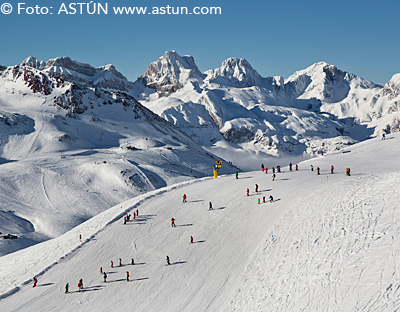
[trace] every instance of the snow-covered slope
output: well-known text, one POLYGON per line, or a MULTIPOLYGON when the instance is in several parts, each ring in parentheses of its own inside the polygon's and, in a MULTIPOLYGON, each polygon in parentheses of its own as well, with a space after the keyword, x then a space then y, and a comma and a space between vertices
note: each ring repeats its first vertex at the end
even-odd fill
POLYGON ((398 214, 399 195, 397 189, 400 173, 395 165, 400 151, 400 135, 393 134, 385 141, 375 139, 351 146, 336 154, 299 162, 299 171, 290 171, 284 163, 264 163, 269 170, 268 175, 260 171, 239 174, 239 180, 230 174, 216 179, 207 178, 181 183, 148 193, 122 203, 87 221, 71 231, 54 239, 0 258, 0 307, 2 311, 74 311, 125 310, 146 311, 395 311, 400 308, 398 252, 400 248, 398 214), (139 217, 124 226, 122 215, 139 210, 139 217), (272 183, 270 175, 271 166, 282 165, 282 171, 272 183), (274 202, 257 204, 258 200, 273 195, 274 202), (321 167, 321 175, 309 170, 310 164, 321 167), (107 282, 103 283, 103 275, 99 273, 100 267, 108 274, 107 282), (82 277, 84 289, 78 293, 77 284, 82 277), (189 197, 186 204, 181 203, 183 193, 189 197), (170 226, 171 217, 175 217, 176 229, 170 226), (70 286, 70 294, 63 293, 67 282, 70 286), (38 285, 32 289, 34 275, 38 278, 38 285), (213 202, 214 211, 208 211, 208 202, 213 202), (344 170, 351 167, 351 176, 346 176, 344 170), (331 165, 335 165, 335 174, 329 174, 331 165), (126 282, 126 270, 130 273, 130 282, 126 282), (259 184, 259 193, 254 192, 255 183, 259 184), (251 189, 251 195, 246 197, 246 188, 251 189), (172 264, 166 265, 167 254, 172 264), (122 266, 118 265, 118 258, 122 258, 122 266), (194 243, 190 244, 190 236, 194 237, 194 243), (81 233, 83 241, 78 241, 81 233), (130 264, 133 257, 135 265, 130 264))
POLYGON ((130 92, 144 105, 175 125, 190 136, 206 149, 224 157, 228 157, 241 167, 247 169, 252 168, 248 159, 293 155, 313 155, 323 152, 327 153, 339 151, 341 146, 354 143, 382 133, 382 128, 387 133, 398 131, 397 103, 395 97, 397 83, 395 77, 384 88, 324 62, 318 62, 303 70, 297 72, 285 80, 281 76, 262 78, 246 59, 230 58, 224 61, 220 68, 206 71, 206 78, 200 75, 192 57, 189 64, 183 65, 183 61, 178 62, 181 58, 174 52, 168 52, 158 61, 152 64, 144 76, 139 78, 130 92), (192 72, 193 79, 179 79, 180 75, 188 77, 187 71, 192 72))
MULTIPOLYGON (((0 206, 0 232, 19 235, 19 239, 3 241, 0 247, 0 256, 40 241, 61 235, 86 220, 118 203, 148 191, 179 182, 213 174, 212 167, 218 158, 205 151, 190 138, 165 120, 144 107, 128 94, 117 90, 79 83, 77 79, 68 80, 68 75, 55 75, 50 69, 60 65, 62 60, 56 59, 43 64, 30 58, 23 62, 43 69, 22 65, 3 68, 0 77, 0 196, 2 200, 0 206)), ((68 69, 90 78, 90 65, 66 62, 68 69)), ((237 169, 226 163, 221 167, 221 172, 235 172, 237 169)), ((95 76, 99 69, 91 69, 95 76)))

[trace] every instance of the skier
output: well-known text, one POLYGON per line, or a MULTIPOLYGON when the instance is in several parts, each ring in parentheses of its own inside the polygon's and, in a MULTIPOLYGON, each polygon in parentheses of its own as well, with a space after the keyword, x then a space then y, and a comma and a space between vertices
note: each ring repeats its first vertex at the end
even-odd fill
POLYGON ((277 172, 280 173, 281 171, 280 172, 281 167, 279 166, 277 166, 277 172))
POLYGON ((350 168, 346 168, 346 175, 349 176, 350 176, 350 168))
POLYGON ((270 199, 270 203, 274 202, 273 201, 273 196, 271 194, 269 198, 270 199))
POLYGON ((119 266, 122 266, 122 261, 120 257, 119 260, 119 266))
POLYGON ((298 171, 298 164, 296 164, 295 169, 296 167, 296 171, 298 171))
POLYGON ((310 165, 311 169, 312 172, 314 169, 313 165, 310 165))
POLYGON ((264 165, 262 163, 261 168, 262 168, 262 172, 264 172, 264 165))
POLYGON ((113 261, 111 261, 111 268, 113 268, 113 261))
POLYGON ((334 167, 335 166, 331 165, 331 174, 335 173, 334 172, 334 167))
POLYGON ((193 236, 190 237, 191 243, 193 243, 193 236))
POLYGON ((173 217, 171 220, 171 225, 172 227, 176 227, 175 224, 175 220, 173 217))
POLYGON ((320 169, 321 168, 317 167, 317 174, 320 175, 320 169))
POLYGON ((137 208, 136 212, 136 216, 139 216, 139 210, 137 208))
POLYGON ((263 203, 265 203, 265 196, 263 196, 263 203))
POLYGON ((255 192, 258 192, 258 184, 255 184, 255 192))
POLYGON ((249 189, 247 187, 247 196, 249 196, 249 189))
POLYGON ((129 278, 130 275, 128 271, 126 271, 126 275, 127 281, 130 281, 129 278))
POLYGON ((183 197, 183 203, 184 203, 188 202, 186 200, 186 194, 184 194, 183 197))
POLYGON ((67 283, 65 287, 65 293, 69 293, 69 283, 67 283))
POLYGON ((275 173, 275 167, 272 167, 273 173, 275 173))
POLYGON ((382 135, 382 140, 385 140, 385 132, 383 132, 382 135))
POLYGON ((266 175, 268 172, 268 168, 266 166, 265 171, 266 175))
POLYGON ((79 235, 80 242, 82 242, 82 235, 79 235))
POLYGON ((34 277, 33 281, 34 280, 33 288, 34 287, 36 287, 38 281, 36 277, 34 277))
POLYGON ((78 290, 80 293, 81 289, 81 284, 82 283, 78 282, 78 290))
POLYGON ((133 257, 131 260, 131 264, 134 265, 135 265, 133 257))
POLYGON ((169 256, 166 256, 167 264, 168 265, 170 265, 170 261, 169 256))
POLYGON ((103 275, 104 283, 108 282, 107 281, 107 275, 105 271, 103 275))
POLYGON ((209 210, 213 210, 212 204, 213 203, 209 202, 209 210))
POLYGON ((292 163, 290 163, 289 166, 290 171, 292 171, 292 163))
POLYGON ((124 225, 126 225, 127 219, 125 215, 124 218, 124 225))
POLYGON ((80 286, 82 290, 83 288, 83 279, 80 279, 79 282, 81 286, 80 286))
POLYGON ((238 172, 236 170, 236 179, 238 179, 238 172))
POLYGON ((258 204, 260 204, 260 198, 258 198, 258 204))
POLYGON ((274 172, 272 176, 272 180, 273 182, 276 176, 276 174, 274 172))
POLYGON ((102 274, 103 273, 102 268, 101 266, 100 268, 100 274, 102 274))

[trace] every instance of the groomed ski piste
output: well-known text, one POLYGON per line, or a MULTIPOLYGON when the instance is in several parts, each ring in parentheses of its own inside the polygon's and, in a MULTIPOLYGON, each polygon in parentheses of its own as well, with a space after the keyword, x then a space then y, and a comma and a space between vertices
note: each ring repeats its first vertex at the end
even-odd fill
POLYGON ((239 180, 231 175, 187 181, 152 191, 119 204, 94 217, 61 236, 0 258, 0 311, 314 311, 395 311, 400 309, 400 202, 398 161, 400 152, 400 134, 391 134, 384 140, 376 138, 349 147, 338 153, 299 162, 299 171, 289 171, 288 164, 275 163, 267 164, 268 174, 259 171, 239 173, 239 180), (122 216, 133 213, 138 208, 140 216, 124 225, 122 216), (272 181, 271 166, 282 166, 282 172, 272 181), (103 282, 100 266, 108 274, 107 283, 103 282), (84 288, 78 293, 77 283, 82 277, 84 288), (351 168, 351 176, 345 176, 345 168, 351 168), (38 278, 38 285, 33 289, 33 277, 38 278), (70 284, 70 293, 65 294, 65 284, 70 284), (171 217, 175 218, 176 228, 171 227, 171 217), (267 201, 270 194, 275 198, 272 204, 267 201), (130 282, 126 281, 126 271, 130 272, 130 282), (329 173, 331 164, 335 167, 334 174, 329 173), (182 203, 183 194, 187 195, 187 203, 182 203), (209 201, 215 209, 208 212, 209 201), (317 176, 316 167, 321 167, 321 174, 317 176), (255 193, 255 183, 259 184, 259 192, 255 193), (246 196, 246 188, 250 188, 250 196, 246 196), (166 255, 172 263, 167 266, 166 255), (122 258, 122 267, 117 261, 122 258), (262 204, 263 195, 267 202, 262 204), (130 264, 133 257, 135 265, 130 264))

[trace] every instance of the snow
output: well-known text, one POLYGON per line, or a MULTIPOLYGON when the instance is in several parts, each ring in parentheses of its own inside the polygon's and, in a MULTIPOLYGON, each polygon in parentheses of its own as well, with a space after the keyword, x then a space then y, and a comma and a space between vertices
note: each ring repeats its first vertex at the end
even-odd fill
MULTIPOLYGON (((101 90, 95 91, 80 85, 76 90, 81 91, 82 97, 68 98, 63 104, 81 100, 87 110, 70 118, 66 116, 70 111, 54 104, 53 98, 72 93, 69 81, 57 88, 53 78, 46 76, 53 85, 51 94, 33 93, 23 79, 24 75, 14 75, 11 67, 0 78, 0 232, 18 235, 18 240, 1 240, 0 251, 1 256, 49 239, 59 236, 92 217, 119 203, 149 191, 184 181, 212 175, 212 167, 218 158, 204 150, 186 135, 128 97, 120 99, 120 93, 101 90)), ((238 169, 224 162, 220 173, 233 173, 238 169)), ((27 68, 39 77, 39 70, 27 68)))
POLYGON ((78 310, 201 311, 392 311, 400 309, 398 271, 399 250, 397 213, 399 172, 396 168, 400 146, 400 135, 392 132, 399 129, 399 74, 383 86, 377 85, 323 62, 317 63, 285 80, 280 76, 261 78, 245 59, 228 58, 221 68, 201 74, 191 56, 180 57, 174 50, 149 66, 148 71, 135 83, 129 82, 111 65, 96 68, 64 57, 45 63, 31 57, 23 61, 28 64, 0 69, 0 232, 19 235, 17 239, 0 239, 0 311, 74 311, 78 310), (211 179, 212 167, 218 158, 213 153, 225 158, 218 179, 211 179), (123 216, 140 210, 140 216, 124 225, 123 216), (283 166, 275 181, 271 182, 271 167, 283 166), (273 195, 276 202, 258 204, 256 199, 273 195), (300 172, 288 172, 288 162, 300 165, 300 172), (78 294, 76 284, 82 277, 85 289, 78 294), (108 274, 108 283, 102 283, 101 266, 108 274), (49 75, 50 71, 65 74, 62 80, 49 75), (310 170, 310 164, 321 169, 321 176, 310 170), (269 170, 268 175, 259 170, 262 162, 269 170), (132 282, 125 281, 125 271, 130 271, 132 282), (38 287, 32 288, 33 276, 39 279, 38 287), (63 294, 67 281, 72 294, 63 294), (137 99, 163 118, 142 107, 137 99), (188 203, 181 204, 183 194, 188 194, 188 203), (353 176, 346 177, 344 172, 349 166, 353 176), (176 218, 177 228, 171 228, 170 220, 176 218), (256 183, 261 187, 258 195, 253 192, 256 183), (146 80, 153 79, 154 86, 146 86, 146 80), (248 171, 243 173, 228 160, 248 171), (380 140, 381 133, 387 133, 387 140, 380 140), (335 166, 335 174, 328 173, 331 165, 335 166), (167 254, 173 263, 166 267, 167 254), (210 200, 215 210, 207 211, 210 200), (246 196, 246 188, 251 189, 251 196, 246 196), (38 69, 52 63, 45 71, 38 69), (163 120, 177 125, 183 132, 163 120), (240 171, 238 180, 232 173, 240 171), (117 266, 120 257, 124 266, 117 266), (129 264, 134 257, 136 266, 129 264))
POLYGON ((299 171, 290 171, 282 158, 264 164, 269 170, 268 174, 258 171, 239 173, 239 180, 232 175, 223 175, 216 179, 205 178, 182 182, 146 193, 118 204, 60 236, 0 258, 0 311, 77 311, 121 310, 152 311, 391 311, 400 309, 398 273, 399 269, 400 231, 397 208, 399 199, 398 188, 400 173, 395 165, 400 151, 400 134, 390 134, 386 140, 374 139, 346 147, 338 153, 299 162, 299 171), (124 225, 122 216, 139 208, 139 218, 124 225), (271 167, 281 165, 282 169, 275 181, 271 182, 271 167), (258 204, 256 199, 273 195, 276 202, 258 204), (109 274, 107 283, 103 283, 100 267, 109 274), (77 284, 81 277, 84 282, 83 292, 77 292, 77 284), (321 176, 310 170, 310 164, 321 169, 321 176), (38 287, 32 288, 32 279, 36 275, 38 279, 38 287), (70 294, 63 294, 66 282, 70 284, 70 294), (177 228, 169 226, 172 216, 176 219, 177 228), (125 280, 125 271, 130 271, 131 283, 125 280), (182 194, 188 195, 188 203, 182 204, 182 194), (213 203, 214 211, 208 211, 208 201, 213 203), (166 266, 166 255, 171 258, 171 266, 166 266), (352 174, 349 178, 344 172, 348 166, 352 174), (335 174, 329 174, 331 164, 335 166, 335 174), (256 194, 253 187, 257 182, 260 192, 256 194), (246 188, 250 188, 251 196, 246 197, 246 188), (118 266, 118 258, 122 258, 123 267, 118 266), (135 259, 136 266, 130 265, 131 258, 135 259), (190 245, 190 236, 194 236, 194 243, 190 245), (114 261, 114 268, 110 268, 110 260, 114 261))
POLYGON ((168 52, 157 61, 152 63, 147 72, 136 81, 130 93, 144 105, 173 124, 191 137, 205 149, 221 157, 231 155, 230 159, 235 159, 235 165, 245 170, 252 170, 256 168, 242 155, 256 155, 266 159, 277 157, 301 157, 305 154, 318 155, 321 151, 309 147, 323 141, 333 148, 324 151, 325 154, 337 150, 349 142, 359 142, 375 136, 398 131, 400 127, 397 75, 383 87, 324 62, 319 62, 295 73, 285 80, 281 76, 262 78, 245 59, 227 58, 218 69, 211 69, 205 72, 206 78, 200 75, 192 57, 190 66, 184 63, 176 52, 168 52), (181 79, 189 69, 196 72, 195 79, 181 79))

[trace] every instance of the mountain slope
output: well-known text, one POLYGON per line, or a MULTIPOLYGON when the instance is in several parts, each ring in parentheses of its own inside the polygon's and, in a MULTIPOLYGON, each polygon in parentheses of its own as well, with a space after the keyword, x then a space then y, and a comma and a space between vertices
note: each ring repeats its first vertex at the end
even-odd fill
MULTIPOLYGON (((31 58, 23 62, 43 69, 22 65, 3 68, 0 78, 0 195, 3 199, 0 208, 0 232, 19 235, 19 240, 5 240, 0 246, 0 256, 47 239, 57 237, 95 215, 118 203, 148 191, 179 182, 212 174, 212 167, 218 158, 205 151, 190 138, 171 124, 138 103, 135 98, 122 91, 94 86, 98 80, 95 76, 108 70, 95 69, 88 65, 67 61, 63 58, 39 64, 31 58), (66 66, 73 78, 65 74, 65 68, 57 76, 52 69, 62 64, 66 66), (92 82, 88 83, 91 72, 95 74, 92 82)), ((225 162, 220 172, 234 172, 238 169, 225 162)))
POLYGON ((282 171, 274 182, 261 171, 240 174, 238 179, 231 175, 182 183, 149 193, 123 203, 95 217, 62 236, 2 258, 0 289, 3 295, 0 304, 4 311, 42 309, 53 311, 132 309, 139 311, 185 311, 302 310, 352 311, 373 309, 382 311, 400 309, 397 276, 398 268, 399 231, 396 208, 399 199, 395 187, 400 177, 399 172, 392 169, 400 149, 400 137, 396 134, 385 140, 371 140, 346 148, 345 152, 299 163, 299 171, 291 171, 282 163, 282 171), (124 225, 121 216, 139 209, 139 218, 124 225), (257 204, 257 198, 273 196, 276 202, 257 204), (309 170, 310 163, 321 168, 321 176, 309 170), (81 277, 85 288, 78 293, 76 285, 81 277), (99 272, 100 267, 108 274, 107 283, 103 283, 103 276, 99 272), (32 288, 32 276, 38 276, 38 287, 32 288), (343 173, 346 166, 351 168, 352 176, 348 177, 343 173), (177 228, 170 228, 170 218, 175 217, 177 228), (70 284, 70 294, 63 294, 66 282, 70 284), (181 200, 184 193, 188 195, 188 203, 182 205, 181 200), (209 200, 213 203, 214 211, 207 211, 209 200), (259 194, 252 191, 255 183, 259 184, 259 194), (329 174, 329 167, 335 165, 335 174, 329 174), (171 266, 166 265, 166 254, 171 258, 171 266), (126 281, 126 271, 130 272, 131 282, 126 281), (252 196, 246 196, 246 188, 250 188, 252 196), (379 162, 384 154, 388 162, 379 162), (79 234, 83 235, 83 243, 79 242, 79 234), (122 266, 118 266, 118 258, 122 258, 122 266), (190 244, 190 236, 194 237, 194 243, 190 244), (130 265, 133 257, 137 265, 130 265), (110 268, 110 261, 114 261, 114 268, 110 268))

